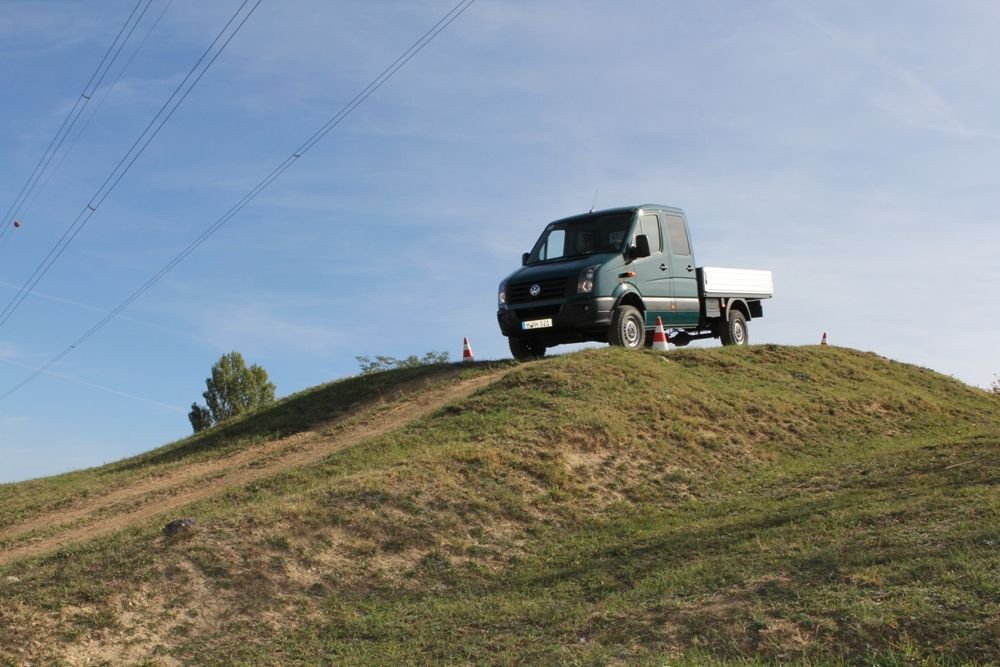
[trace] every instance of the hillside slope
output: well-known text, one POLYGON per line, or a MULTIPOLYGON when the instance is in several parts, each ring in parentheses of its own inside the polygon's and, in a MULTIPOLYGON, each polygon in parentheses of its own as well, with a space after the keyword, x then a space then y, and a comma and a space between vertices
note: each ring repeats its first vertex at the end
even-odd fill
POLYGON ((598 349, 525 365, 425 368, 339 382, 288 399, 269 411, 129 461, 70 475, 0 488, 0 661, 203 663, 647 663, 743 660, 1000 662, 1000 400, 930 371, 845 349, 759 346, 657 354, 598 349), (177 515, 197 518, 198 531, 182 539, 166 540, 158 529, 177 515))

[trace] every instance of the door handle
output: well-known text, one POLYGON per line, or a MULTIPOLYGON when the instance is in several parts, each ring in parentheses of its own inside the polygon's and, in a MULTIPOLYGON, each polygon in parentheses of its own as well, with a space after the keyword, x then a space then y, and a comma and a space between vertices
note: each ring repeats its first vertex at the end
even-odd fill
POLYGON ((666 264, 662 263, 661 264, 659 267, 661 271, 665 271, 668 270, 668 266, 666 264))
POLYGON ((695 269, 692 265, 688 265, 686 268, 688 272, 691 272, 695 270, 695 269))

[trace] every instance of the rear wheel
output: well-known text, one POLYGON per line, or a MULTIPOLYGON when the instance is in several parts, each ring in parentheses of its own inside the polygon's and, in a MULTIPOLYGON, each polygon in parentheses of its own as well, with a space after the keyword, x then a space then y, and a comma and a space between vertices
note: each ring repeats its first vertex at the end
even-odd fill
POLYGON ((645 339, 645 324, 643 316, 638 309, 632 306, 624 305, 615 309, 609 333, 609 343, 614 346, 620 346, 632 349, 642 349, 645 339))
POLYGON ((744 346, 748 345, 748 332, 746 319, 743 313, 737 310, 732 310, 729 314, 729 319, 722 331, 721 340, 722 344, 727 346, 732 345, 739 345, 744 346))
POLYGON ((510 351, 515 359, 519 361, 528 361, 542 358, 546 350, 545 346, 536 340, 532 339, 510 337, 508 339, 510 351))

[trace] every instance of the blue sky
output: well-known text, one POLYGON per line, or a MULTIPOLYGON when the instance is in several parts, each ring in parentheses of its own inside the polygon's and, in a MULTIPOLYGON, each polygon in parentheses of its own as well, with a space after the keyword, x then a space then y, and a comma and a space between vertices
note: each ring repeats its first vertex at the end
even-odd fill
MULTIPOLYGON (((480 0, 256 200, 119 317, 38 379, 0 402, 0 483, 114 461, 189 434, 187 410, 200 397, 211 363, 232 349, 267 368, 281 395, 358 372, 357 355, 405 356, 438 349, 460 359, 462 336, 469 336, 478 359, 510 356, 495 321, 496 286, 519 262, 547 221, 590 209, 653 201, 686 209, 699 264, 772 269, 777 293, 751 328, 752 343, 813 344, 826 330, 834 344, 856 347, 986 386, 1000 369, 1000 310, 993 305, 1000 245, 1000 122, 1000 6, 990 2, 632 1, 627 2, 480 0)), ((20 309, 0 330, 0 394, 9 389, 91 327, 244 195, 454 5, 453 0, 355 1, 266 0, 20 309)), ((117 66, 132 61, 110 93, 117 67, 87 106, 94 116, 0 246, 0 307, 11 299, 240 3, 154 0, 117 66), (133 50, 162 10, 163 18, 132 59, 133 50)), ((135 0, 67 1, 8 0, 0 5, 0 214, 11 203, 130 11, 135 0)))

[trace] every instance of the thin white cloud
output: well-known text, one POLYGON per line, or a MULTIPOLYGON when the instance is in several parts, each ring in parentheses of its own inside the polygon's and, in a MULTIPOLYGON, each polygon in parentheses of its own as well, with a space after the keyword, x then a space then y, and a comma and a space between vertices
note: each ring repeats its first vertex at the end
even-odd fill
POLYGON ((973 138, 1000 141, 1000 131, 989 128, 972 127, 962 119, 957 109, 937 88, 917 73, 914 68, 903 65, 900 61, 885 54, 892 44, 886 44, 879 48, 863 39, 857 32, 844 29, 795 3, 786 3, 785 8, 818 30, 831 40, 840 53, 848 53, 885 75, 885 87, 871 93, 873 105, 883 113, 909 128, 934 131, 965 138, 973 138))
POLYGON ((84 5, 73 3, 39 3, 31 0, 21 2, 7 1, 0 4, 0 53, 6 57, 29 55, 35 58, 69 50, 101 34, 100 26, 84 5))
MULTIPOLYGON (((57 296, 36 290, 30 290, 28 295, 58 304, 71 306, 75 308, 106 315, 112 311, 108 309, 99 307, 78 301, 57 296)), ((124 314, 118 314, 116 319, 126 321, 159 331, 175 337, 192 340, 193 338, 190 332, 164 326, 124 314)), ((11 291, 20 291, 20 286, 0 280, 0 286, 11 291)), ((4 357, 2 344, 0 342, 0 357, 4 357)))
MULTIPOLYGON (((24 425, 30 421, 29 417, 22 415, 0 415, 0 425, 7 428, 24 425)), ((29 449, 19 449, 6 449, 6 455, 16 454, 21 455, 30 455, 36 453, 29 449)))
POLYGON ((12 360, 17 358, 18 354, 18 349, 13 343, 6 341, 0 341, 0 360, 12 360))
POLYGON ((176 412, 187 412, 184 408, 151 399, 127 392, 107 387, 69 376, 42 369, 7 358, 0 358, 0 362, 35 372, 40 372, 44 375, 73 383, 95 389, 112 394, 170 410, 176 412))
MULTIPOLYGON (((306 295, 297 296, 283 294, 224 292, 220 288, 209 301, 196 301, 182 297, 175 302, 173 297, 161 299, 158 307, 174 312, 176 317, 184 320, 199 338, 221 351, 237 349, 251 356, 286 352, 307 353, 323 356, 331 356, 340 350, 347 338, 340 328, 324 320, 324 314, 330 314, 333 309, 329 301, 306 295)), ((184 293, 186 289, 176 282, 174 286, 184 293)))

